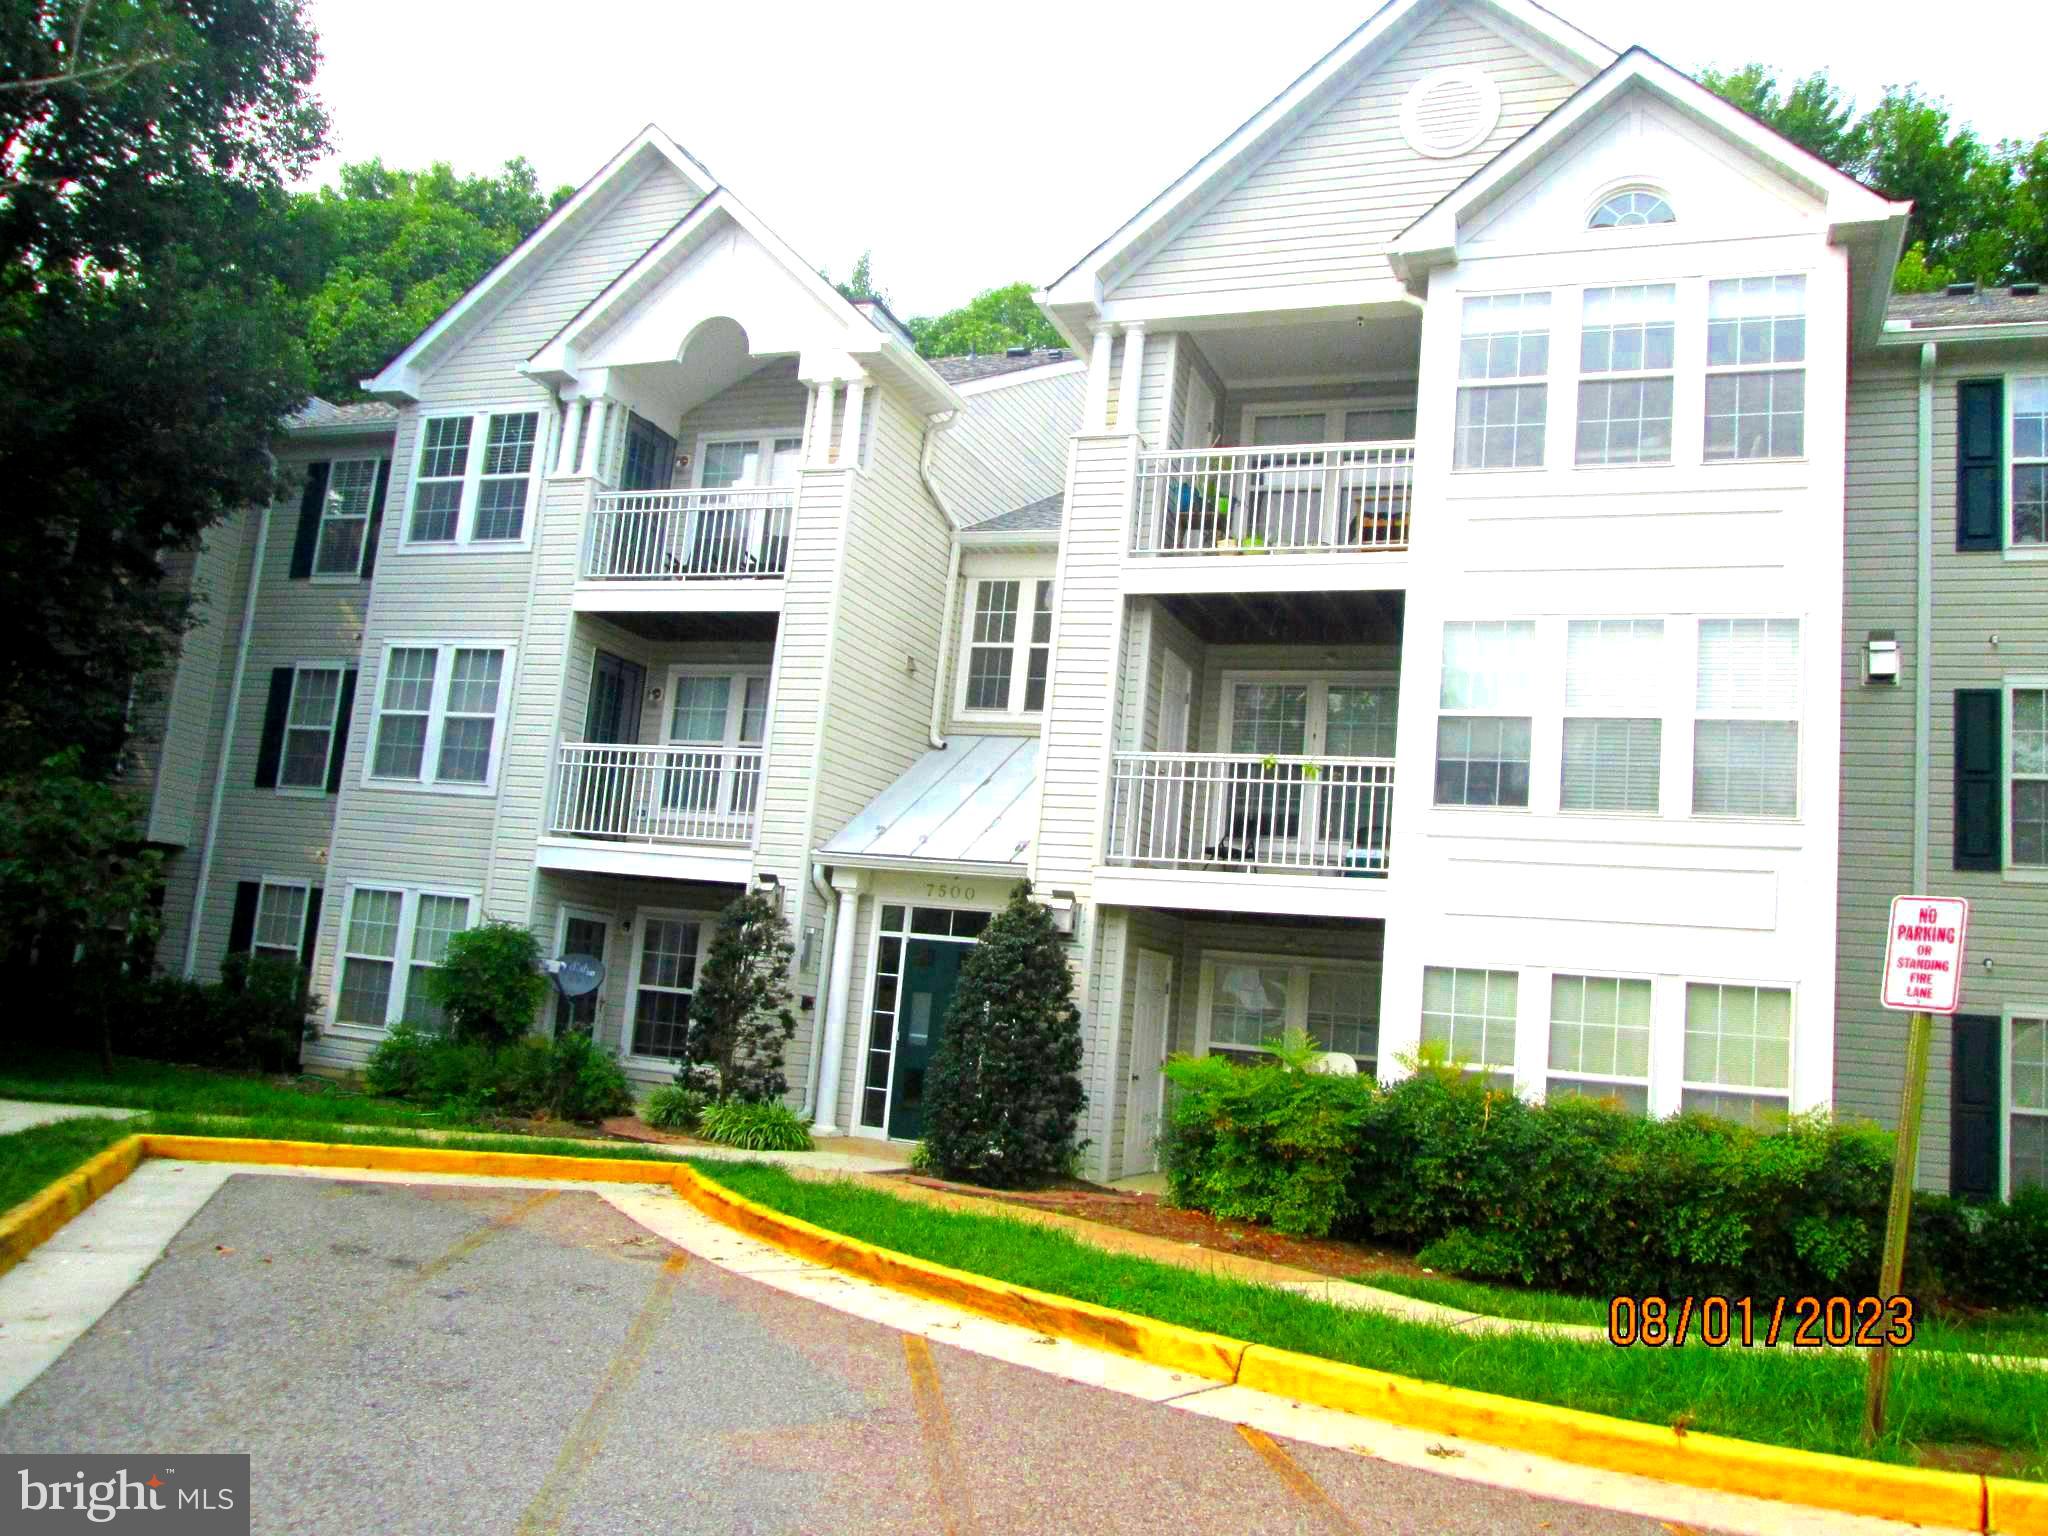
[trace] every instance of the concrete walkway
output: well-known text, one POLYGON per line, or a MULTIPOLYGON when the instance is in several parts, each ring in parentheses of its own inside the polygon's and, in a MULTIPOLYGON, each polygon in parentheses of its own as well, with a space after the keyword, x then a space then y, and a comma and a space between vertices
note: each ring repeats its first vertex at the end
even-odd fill
POLYGON ((6 1100, 0 1100, 0 1135, 11 1134, 37 1127, 77 1118, 99 1118, 128 1119, 141 1115, 142 1111, 122 1108, 6 1100))

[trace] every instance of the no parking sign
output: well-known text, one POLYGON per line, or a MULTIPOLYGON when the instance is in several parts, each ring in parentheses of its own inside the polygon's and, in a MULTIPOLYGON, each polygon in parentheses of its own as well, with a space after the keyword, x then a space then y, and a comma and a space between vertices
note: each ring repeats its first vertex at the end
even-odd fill
POLYGON ((1898 896, 1891 907, 1882 996, 1883 1006, 1899 1011, 1952 1014, 1957 1010, 1969 908, 1967 899, 1912 896, 1898 896))

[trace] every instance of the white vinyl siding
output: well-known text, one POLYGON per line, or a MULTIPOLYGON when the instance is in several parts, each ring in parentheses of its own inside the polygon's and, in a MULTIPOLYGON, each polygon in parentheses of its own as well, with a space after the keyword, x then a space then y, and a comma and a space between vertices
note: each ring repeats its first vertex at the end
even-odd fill
POLYGON ((1512 1088, 1515 1057, 1519 974, 1514 971, 1426 966, 1422 997, 1422 1043, 1442 1048, 1448 1062, 1464 1070, 1486 1074, 1503 1088, 1512 1088))
POLYGON ((1671 462, 1677 289, 1671 284, 1586 289, 1583 296, 1576 460, 1581 466, 1671 462))
POLYGON ((1689 982, 1686 993, 1682 1110, 1752 1121, 1789 1108, 1792 1050, 1792 993, 1785 988, 1689 982))
POLYGON ((1439 805, 1527 807, 1529 800, 1531 729, 1530 704, 1535 625, 1526 621, 1455 621, 1445 623, 1438 728, 1435 803, 1439 805))
POLYGON ((366 537, 381 460, 373 458, 335 460, 330 465, 326 495, 323 502, 312 574, 316 577, 359 578, 366 548, 366 537))
POLYGON ((1790 275, 1712 281, 1708 287, 1705 459, 1711 461, 1803 457, 1805 372, 1805 358, 1805 277, 1790 275))
POLYGON ((1647 979, 1558 974, 1552 976, 1547 1097, 1612 1098, 1634 1113, 1648 1113, 1652 1017, 1652 983, 1647 979))
POLYGON ((2048 1020, 2037 1018, 2015 1018, 2010 1021, 2009 1051, 2007 1149, 2007 1196, 2029 1187, 2048 1187, 2048 1020))
POLYGON ((437 1029, 444 1023, 440 1009, 429 1001, 421 977, 444 959, 449 937, 473 924, 476 898, 472 894, 397 887, 357 886, 351 891, 341 930, 340 983, 334 1015, 336 1024, 375 1029, 402 1021, 437 1029))
POLYGON ((2048 376, 2010 378, 2007 386, 2010 398, 2008 438, 2010 467, 2010 546, 2015 547, 2048 545, 2048 376))
POLYGON ((301 959, 309 901, 309 885, 297 882, 278 882, 266 880, 260 884, 252 940, 252 950, 255 955, 284 959, 296 965, 301 959))
POLYGON ((536 411, 427 416, 420 424, 418 454, 405 530, 405 546, 426 548, 469 546, 524 547, 535 489, 539 481, 534 462, 539 447, 540 419, 536 411))
POLYGON ((1463 302, 1454 459, 1455 470, 1540 468, 1544 463, 1549 355, 1550 294, 1540 292, 1466 297, 1463 302))
POLYGON ((277 781, 279 789, 325 792, 329 770, 344 670, 337 666, 295 668, 277 781))
POLYGON ((1800 627, 1798 619, 1702 619, 1699 624, 1694 755, 1693 814, 1789 818, 1797 816, 1800 721, 1800 627))
POLYGON ((1568 626, 1561 804, 1562 810, 1656 814, 1660 807, 1662 725, 1659 701, 1665 627, 1660 619, 1572 620, 1568 626))
POLYGON ((386 651, 379 681, 366 783, 387 786, 410 784, 451 792, 489 792, 494 786, 503 748, 513 654, 503 647, 474 647, 429 643, 391 645, 386 651))

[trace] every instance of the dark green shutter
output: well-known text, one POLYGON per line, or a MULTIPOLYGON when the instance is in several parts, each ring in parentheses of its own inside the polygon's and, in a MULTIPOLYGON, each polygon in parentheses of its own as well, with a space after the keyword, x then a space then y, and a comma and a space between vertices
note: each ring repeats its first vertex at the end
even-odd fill
POLYGON ((272 669, 254 784, 259 789, 277 788, 295 672, 289 666, 272 669))
POLYGON ((1961 870, 1999 870, 2002 866, 2002 692, 1997 689, 1958 689, 1954 695, 1954 868, 1961 870))
POLYGON ((241 881, 237 885, 228 943, 228 954, 247 953, 252 949, 261 883, 253 881, 241 881))
POLYGON ((349 668, 344 671, 337 704, 335 728, 331 743, 326 786, 328 794, 337 793, 341 786, 353 702, 359 669, 349 668))
POLYGON ((1957 467, 1957 549, 1962 550, 2001 550, 2004 545, 2005 506, 2003 452, 2004 426, 2004 385, 2001 379, 1962 381, 1958 386, 1957 467))
POLYGON ((2000 1179, 1998 1167, 2002 1020, 1994 1016, 1957 1015, 1952 1021, 1950 1148, 1950 1193, 1961 1196, 1998 1197, 2000 1179))
POLYGON ((365 547, 361 569, 362 578, 369 581, 373 574, 391 476, 391 459, 380 460, 371 510, 365 533, 365 547))
POLYGON ((311 576, 318 542, 321 517, 328 487, 330 467, 328 461, 317 461, 310 465, 302 497, 297 533, 290 562, 289 575, 291 579, 306 579, 311 576))
POLYGON ((300 964, 306 975, 310 977, 314 962, 322 903, 323 889, 315 885, 308 892, 304 930, 300 952, 300 964))

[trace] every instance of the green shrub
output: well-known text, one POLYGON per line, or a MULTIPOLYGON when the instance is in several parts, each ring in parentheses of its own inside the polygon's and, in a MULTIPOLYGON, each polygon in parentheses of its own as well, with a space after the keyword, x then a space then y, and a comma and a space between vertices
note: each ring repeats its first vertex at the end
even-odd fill
POLYGON ((679 1084, 664 1084, 652 1090, 639 1107, 639 1116, 649 1127, 674 1132, 688 1132, 695 1129, 708 1101, 705 1094, 679 1084))
POLYGON ((372 1091, 474 1119, 491 1115, 536 1116, 587 1122, 626 1112, 633 1105, 629 1085, 617 1061, 581 1033, 567 1033, 553 1040, 537 1036, 500 1046, 459 1039, 402 1022, 376 1047, 366 1068, 366 1082, 372 1091))
POLYGON ((781 1102, 755 1102, 733 1099, 705 1106, 699 1116, 699 1134, 710 1141, 747 1150, 809 1151, 813 1144, 807 1127, 797 1114, 781 1102))
POLYGON ((769 1103, 788 1091, 783 1054, 796 1029, 789 975, 794 952, 787 923, 775 902, 759 891, 750 891, 729 904, 721 913, 692 992, 686 1046, 691 1067, 716 1071, 719 1097, 769 1103))
POLYGON ((2003 1204, 1974 1204, 1944 1196, 1916 1195, 1907 1253, 1909 1278, 1916 1289, 1949 1301, 1988 1307, 2040 1307, 2048 1304, 2048 1189, 2028 1187, 2003 1204))
POLYGON ((106 1009, 114 1050, 123 1055, 231 1070, 279 1073, 297 1071, 311 999, 306 992, 306 973, 293 961, 279 957, 232 954, 223 959, 221 981, 207 984, 164 975, 123 981, 105 989, 97 1005, 106 1009))
POLYGON ((516 924, 492 920, 450 936, 442 962, 423 977, 428 999, 444 1012, 450 1032, 458 1039, 501 1044, 521 1039, 532 1027, 550 986, 540 969, 540 945, 530 930, 516 924))

